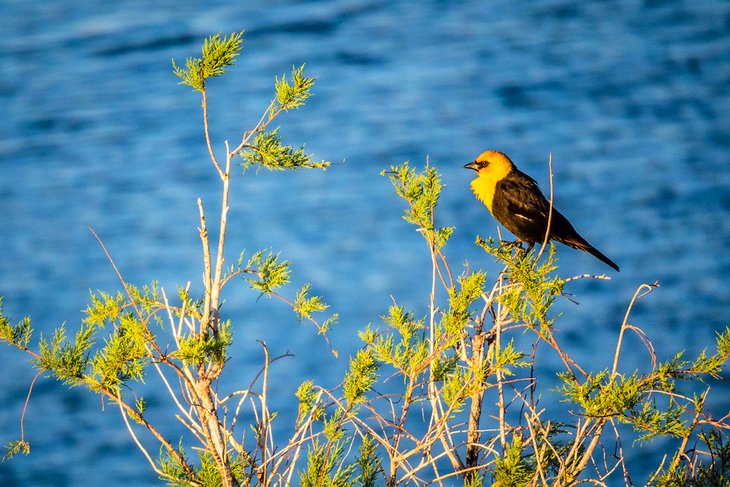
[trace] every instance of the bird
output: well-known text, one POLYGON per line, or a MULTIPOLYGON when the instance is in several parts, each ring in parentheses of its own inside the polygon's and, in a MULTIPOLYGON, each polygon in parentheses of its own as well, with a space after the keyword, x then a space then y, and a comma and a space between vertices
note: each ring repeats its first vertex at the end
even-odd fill
POLYGON ((537 182, 532 178, 518 169, 508 156, 499 151, 489 150, 481 154, 473 161, 463 167, 477 171, 477 177, 471 181, 471 188, 478 200, 486 206, 494 218, 521 241, 527 242, 529 251, 535 243, 545 241, 549 218, 550 225, 548 238, 578 250, 586 251, 618 272, 619 266, 594 247, 579 234, 565 216, 553 207, 550 217, 550 204, 541 191, 537 182))

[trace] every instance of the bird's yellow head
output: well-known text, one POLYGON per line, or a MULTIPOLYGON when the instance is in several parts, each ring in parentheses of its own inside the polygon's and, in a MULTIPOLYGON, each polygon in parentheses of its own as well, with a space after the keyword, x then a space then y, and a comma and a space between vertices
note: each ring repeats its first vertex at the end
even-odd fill
POLYGON ((492 208, 492 202, 497 183, 508 175, 515 167, 511 160, 503 153, 496 151, 486 151, 479 155, 476 160, 464 166, 466 168, 472 169, 476 171, 478 175, 471 183, 472 190, 478 199, 484 203, 491 212, 492 208))

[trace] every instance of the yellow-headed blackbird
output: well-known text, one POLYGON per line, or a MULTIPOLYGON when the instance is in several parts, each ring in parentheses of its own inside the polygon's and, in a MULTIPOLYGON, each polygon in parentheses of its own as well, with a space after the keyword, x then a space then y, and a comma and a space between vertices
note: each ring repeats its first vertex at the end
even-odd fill
MULTIPOLYGON (((550 205, 542 193, 536 181, 518 169, 506 155, 497 151, 487 151, 478 156, 476 160, 464 166, 477 172, 478 176, 471 182, 471 188, 478 199, 485 204, 495 219, 520 240, 527 242, 531 248, 535 242, 543 242, 548 228, 550 205)), ((588 252, 617 271, 619 267, 580 236, 571 224, 560 212, 553 208, 550 220, 549 239, 562 243, 570 247, 588 252)))

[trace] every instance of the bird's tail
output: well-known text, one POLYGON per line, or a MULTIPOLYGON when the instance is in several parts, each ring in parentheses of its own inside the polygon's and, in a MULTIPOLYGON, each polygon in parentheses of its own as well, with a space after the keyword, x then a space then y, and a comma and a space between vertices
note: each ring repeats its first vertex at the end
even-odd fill
POLYGON ((564 240, 558 240, 562 243, 570 247, 584 251, 586 251, 612 268, 617 271, 620 271, 619 267, 610 259, 594 247, 584 239, 581 237, 564 240))

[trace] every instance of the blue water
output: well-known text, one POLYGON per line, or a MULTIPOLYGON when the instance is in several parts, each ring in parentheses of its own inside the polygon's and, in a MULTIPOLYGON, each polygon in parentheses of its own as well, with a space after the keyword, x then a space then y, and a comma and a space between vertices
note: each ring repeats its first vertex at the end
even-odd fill
MULTIPOLYGON (((235 323, 236 335, 227 385, 246 386, 261 363, 260 337, 275 354, 294 353, 274 368, 274 407, 291 405, 291 391, 306 377, 328 386, 337 385, 349 356, 359 345, 355 332, 384 314, 393 299, 425 315, 429 260, 420 237, 401 218, 402 206, 379 171, 406 160, 422 166, 427 158, 440 169, 447 185, 439 207, 439 223, 457 226, 446 253, 457 272, 463 261, 494 274, 498 267, 473 245, 474 235, 496 235, 495 224, 467 189, 471 174, 461 167, 485 149, 501 149, 547 188, 549 156, 552 152, 556 205, 589 240, 622 267, 617 275, 588 255, 562 247, 558 251, 563 275, 610 272, 612 282, 577 282, 569 288, 581 305, 562 302, 559 326, 566 348, 590 369, 609 366, 616 333, 633 292, 640 283, 658 281, 663 286, 637 304, 630 322, 645 329, 665 359, 681 349, 697 354, 730 319, 730 3, 722 0, 587 2, 568 0, 469 2, 344 1, 264 2, 35 2, 5 0, 0 6, 4 34, 0 49, 0 222, 0 295, 5 296, 5 313, 15 320, 30 314, 38 332, 46 333, 65 321, 72 330, 82 317, 90 289, 118 290, 118 280, 88 228, 98 231, 128 282, 158 281, 169 291, 189 281, 199 292, 201 271, 196 198, 202 197, 211 216, 216 209, 218 182, 205 154, 198 97, 171 75, 170 60, 197 54, 204 36, 246 29, 244 52, 228 76, 210 83, 210 114, 216 150, 254 124, 270 99, 274 79, 302 62, 317 79, 316 95, 306 107, 281 119, 285 139, 337 164, 326 172, 236 174, 231 202, 228 258, 271 246, 292 262, 296 284, 311 282, 342 319, 331 337, 342 358, 334 360, 323 341, 275 300, 259 300, 243 286, 229 288, 224 309, 235 323)), ((48 379, 36 383, 25 424, 33 454, 0 465, 0 485, 160 485, 126 433, 117 410, 81 390, 68 391, 48 379)), ((4 346, 0 351, 0 443, 17 438, 23 401, 35 373, 24 357, 4 346)), ((152 390, 147 397, 170 437, 178 435, 177 423, 164 418, 167 397, 152 390)), ((638 340, 630 341, 621 360, 626 371, 649 362, 638 340)), ((730 389, 718 385, 712 406, 719 417, 730 409, 730 389)), ((649 448, 631 453, 635 464, 656 458, 649 448)), ((279 419, 285 424, 292 422, 290 406, 279 419)))

